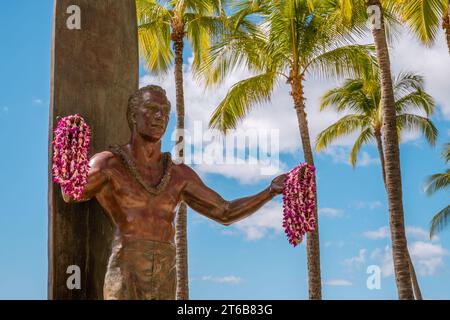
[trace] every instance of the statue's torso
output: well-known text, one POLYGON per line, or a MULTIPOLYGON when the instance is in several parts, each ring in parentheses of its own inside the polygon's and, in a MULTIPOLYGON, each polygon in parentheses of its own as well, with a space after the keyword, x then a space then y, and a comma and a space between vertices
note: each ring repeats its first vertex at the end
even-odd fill
MULTIPOLYGON (((107 183, 97 195, 96 198, 111 219, 116 228, 119 236, 135 239, 154 240, 168 242, 174 242, 174 221, 177 206, 180 201, 182 188, 185 182, 178 166, 172 165, 170 180, 164 189, 157 195, 151 194, 142 187, 130 173, 119 159, 116 156, 111 158, 105 171, 105 173, 109 178, 107 183)), ((162 170, 159 172, 140 172, 143 178, 150 183, 151 180, 157 181, 162 175, 162 170)))

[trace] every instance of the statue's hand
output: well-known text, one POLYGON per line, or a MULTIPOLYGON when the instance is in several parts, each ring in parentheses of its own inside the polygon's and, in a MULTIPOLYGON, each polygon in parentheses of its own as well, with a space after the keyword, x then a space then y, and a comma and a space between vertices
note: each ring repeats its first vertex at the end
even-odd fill
POLYGON ((287 174, 283 174, 273 179, 270 186, 270 193, 274 195, 277 195, 282 193, 283 188, 285 181, 287 177, 287 174))

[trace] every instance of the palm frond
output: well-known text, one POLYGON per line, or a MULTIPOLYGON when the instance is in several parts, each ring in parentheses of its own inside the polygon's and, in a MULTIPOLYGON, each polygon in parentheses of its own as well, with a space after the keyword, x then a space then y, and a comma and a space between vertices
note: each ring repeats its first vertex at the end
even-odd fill
POLYGON ((443 190, 449 187, 450 183, 450 169, 447 169, 445 173, 440 173, 434 174, 428 177, 426 183, 425 188, 425 192, 429 195, 430 195, 440 190, 443 190))
POLYGON ((436 214, 433 218, 431 222, 430 229, 430 239, 437 233, 441 231, 447 227, 449 222, 450 222, 450 205, 448 205, 448 206, 444 208, 436 214))
POLYGON ((345 116, 318 134, 315 147, 318 152, 330 145, 332 142, 340 137, 348 135, 354 132, 359 129, 363 130, 370 126, 370 118, 364 115, 351 114, 345 116))
POLYGON ((207 16, 194 13, 185 13, 186 29, 186 40, 190 43, 192 50, 194 59, 193 64, 193 69, 194 73, 198 72, 201 63, 209 58, 209 51, 214 40, 221 35, 224 34, 225 25, 223 19, 217 16, 207 16))
POLYGON ((432 44, 435 40, 440 27, 440 22, 445 10, 445 1, 441 0, 410 0, 405 3, 401 4, 401 17, 421 42, 428 46, 432 44))
POLYGON ((320 109, 321 111, 330 107, 333 107, 337 112, 350 111, 360 114, 370 113, 376 106, 375 105, 376 101, 366 94, 365 90, 367 83, 361 79, 347 79, 342 86, 329 90, 321 97, 320 104, 320 109))
POLYGON ((140 55, 150 73, 161 75, 166 74, 172 65, 173 57, 173 53, 170 46, 170 18, 172 14, 172 11, 159 4, 157 0, 137 0, 138 31, 140 55))
POLYGON ((269 68, 262 68, 268 58, 267 47, 267 40, 261 26, 257 24, 251 16, 255 13, 260 13, 260 8, 266 6, 266 0, 260 0, 250 1, 245 0, 236 2, 232 7, 233 9, 231 16, 221 15, 219 28, 215 27, 212 42, 206 57, 201 61, 195 74, 197 80, 203 80, 206 86, 218 85, 232 72, 239 67, 246 67, 251 71, 258 73, 263 72, 269 68))
POLYGON ((435 110, 435 103, 433 98, 427 93, 421 90, 419 90, 402 97, 395 101, 395 106, 397 113, 403 113, 415 110, 424 112, 428 116, 433 114, 435 110))
POLYGON ((376 64, 375 59, 373 55, 374 51, 374 45, 350 45, 341 47, 322 53, 316 57, 305 66, 305 72, 317 75, 322 78, 328 78, 333 77, 338 78, 343 77, 352 78, 360 76, 368 72, 367 66, 374 65, 376 64))
MULTIPOLYGON (((401 9, 396 5, 395 0, 381 0, 383 11, 384 29, 385 27, 386 36, 388 44, 390 45, 400 38, 403 25, 399 12, 401 9)), ((397 0, 402 1, 404 0, 397 0)))
POLYGON ((375 138, 371 127, 366 127, 360 134, 356 140, 355 143, 352 148, 350 154, 350 162, 353 167, 357 166, 356 165, 359 152, 362 146, 369 143, 375 138))
POLYGON ((444 148, 442 152, 442 155, 446 162, 446 163, 450 162, 450 143, 446 143, 444 146, 444 148))
POLYGON ((323 0, 322 3, 324 7, 329 7, 330 13, 328 18, 332 24, 334 24, 339 29, 344 30, 347 32, 351 31, 356 33, 358 36, 362 36, 366 32, 368 31, 367 23, 368 19, 366 9, 366 5, 364 1, 346 0, 323 0))
POLYGON ((397 130, 399 134, 404 130, 418 131, 423 134, 425 138, 430 145, 434 146, 436 142, 438 134, 438 130, 437 129, 429 118, 413 114, 401 114, 396 117, 397 123, 397 130))
POLYGON ((199 75, 206 80, 206 86, 222 83, 227 76, 239 67, 245 67, 249 70, 255 72, 263 72, 268 64, 267 61, 270 57, 265 50, 267 43, 265 38, 260 34, 254 33, 250 34, 242 33, 235 34, 226 36, 221 42, 215 44, 210 48, 208 57, 204 60, 199 68, 199 75))
POLYGON ((214 112, 210 120, 209 126, 218 129, 225 134, 227 129, 236 128, 238 121, 244 118, 251 108, 256 105, 265 103, 270 101, 271 94, 277 82, 277 74, 273 72, 261 74, 241 81, 232 86, 225 98, 221 102, 214 112))
POLYGON ((418 90, 424 90, 424 84, 425 80, 423 76, 415 73, 409 72, 400 72, 395 78, 393 87, 398 96, 406 95, 418 90))
POLYGON ((187 12, 194 13, 194 12, 200 14, 205 15, 212 14, 215 8, 214 4, 212 0, 170 0, 168 3, 173 9, 175 11, 183 14, 187 12))

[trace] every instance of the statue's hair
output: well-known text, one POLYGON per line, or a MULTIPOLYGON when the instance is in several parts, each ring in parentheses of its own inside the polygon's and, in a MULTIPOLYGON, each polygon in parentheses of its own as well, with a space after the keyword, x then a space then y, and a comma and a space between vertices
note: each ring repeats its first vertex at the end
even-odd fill
MULTIPOLYGON (((166 92, 162 87, 155 85, 148 85, 137 90, 129 97, 127 111, 127 119, 129 126, 131 130, 134 128, 135 123, 134 119, 135 111, 139 106, 142 102, 142 97, 145 92, 158 92, 164 94, 164 96, 166 96, 166 92)), ((169 103, 169 109, 170 107, 170 101, 169 103)))

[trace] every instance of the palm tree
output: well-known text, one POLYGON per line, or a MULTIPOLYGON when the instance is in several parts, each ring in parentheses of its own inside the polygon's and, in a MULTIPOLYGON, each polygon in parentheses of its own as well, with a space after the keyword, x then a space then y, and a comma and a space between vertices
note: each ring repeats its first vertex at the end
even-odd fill
POLYGON ((397 9, 401 16, 408 26, 423 44, 430 45, 435 42, 440 25, 445 31, 448 48, 450 54, 450 0, 395 0, 398 7, 397 9))
POLYGON ((375 14, 375 19, 379 21, 372 26, 372 33, 376 50, 376 54, 380 72, 382 117, 383 129, 384 163, 388 201, 390 227, 391 233, 394 268, 399 299, 414 299, 414 294, 411 279, 411 274, 408 259, 405 259, 408 255, 406 235, 405 231, 400 163, 399 139, 397 133, 397 122, 395 103, 395 98, 392 79, 389 52, 387 41, 386 19, 396 15, 395 6, 392 0, 338 0, 350 4, 351 17, 358 17, 358 19, 354 18, 356 26, 360 26, 361 21, 360 17, 366 14, 359 9, 364 3, 367 8, 367 12, 374 12, 373 9, 377 7, 380 14, 375 14))
MULTIPOLYGON (((210 126, 219 129, 225 133, 227 129, 234 128, 255 105, 268 102, 275 87, 283 80, 290 86, 294 107, 296 112, 303 151, 306 162, 313 165, 314 161, 305 109, 304 81, 311 76, 336 77, 356 75, 362 73, 363 62, 371 59, 372 46, 353 44, 351 37, 338 26, 334 9, 321 0, 243 1, 237 2, 233 15, 229 19, 235 29, 226 38, 213 46, 210 59, 205 61, 204 69, 209 71, 208 83, 219 82, 238 65, 243 64, 256 75, 239 82, 233 86, 214 112, 210 121, 210 126)), ((322 299, 320 263, 319 234, 317 229, 307 236, 307 248, 309 291, 310 299, 322 299)), ((317 209, 315 215, 317 220, 317 209)))
MULTIPOLYGON (((338 112, 344 112, 348 114, 321 132, 317 137, 316 148, 318 152, 325 148, 338 138, 356 132, 360 132, 350 153, 350 162, 354 168, 362 145, 374 142, 376 143, 381 164, 383 181, 386 189, 386 178, 385 159, 383 150, 381 92, 380 84, 377 72, 376 75, 357 79, 348 79, 342 86, 329 91, 322 96, 320 110, 332 107, 338 112)), ((434 112, 435 106, 433 99, 424 89, 424 82, 423 77, 409 73, 400 73, 394 82, 397 133, 399 137, 402 130, 419 130, 431 145, 435 144, 437 136, 437 129, 428 117, 434 112), (412 113, 408 113, 412 110, 425 112, 426 118, 412 113)), ((414 292, 416 299, 421 300, 422 296, 413 265, 407 250, 407 260, 409 264, 414 292)))
MULTIPOLYGON (((198 68, 201 62, 205 58, 212 39, 216 34, 220 33, 223 26, 221 17, 224 11, 221 3, 227 0, 169 0, 165 1, 151 0, 137 0, 138 29, 140 52, 148 70, 153 74, 162 75, 166 74, 174 62, 174 70, 176 90, 177 135, 178 139, 176 160, 184 162, 184 140, 183 136, 185 112, 184 107, 183 72, 183 58, 184 40, 186 39, 191 46, 194 58, 193 65, 194 73, 198 68)), ((187 253, 187 207, 183 202, 179 208, 176 223, 178 288, 177 289, 177 299, 189 299, 187 253)))
MULTIPOLYGON (((434 174, 428 177, 425 189, 429 196, 437 191, 447 189, 450 185, 450 169, 447 169, 444 173, 440 173, 434 174)), ((436 233, 441 231, 448 226, 450 214, 450 204, 434 216, 431 222, 430 233, 430 238, 432 238, 436 233)), ((450 143, 447 143, 444 148, 442 154, 447 164, 450 162, 450 143)))

